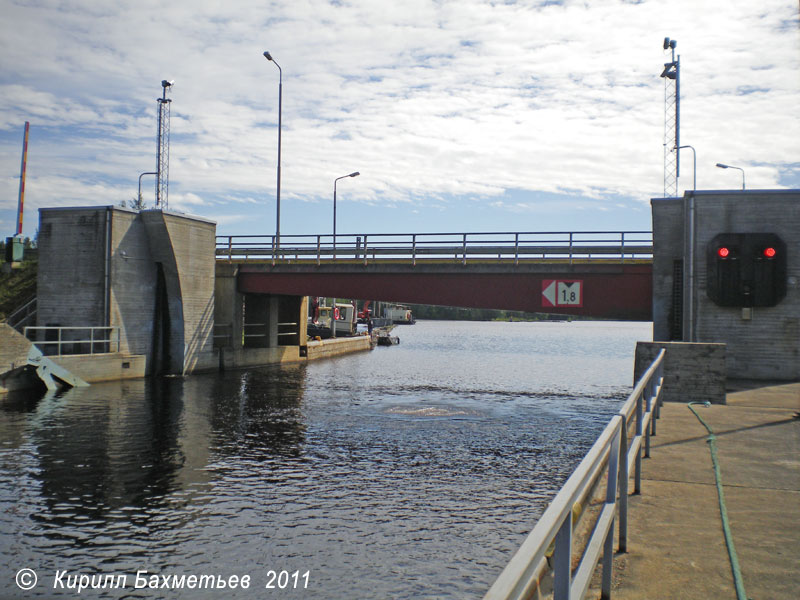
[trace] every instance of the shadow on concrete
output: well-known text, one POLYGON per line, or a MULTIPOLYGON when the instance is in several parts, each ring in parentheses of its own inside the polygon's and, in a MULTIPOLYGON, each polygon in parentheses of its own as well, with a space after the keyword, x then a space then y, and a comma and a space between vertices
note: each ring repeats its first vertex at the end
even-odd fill
POLYGON ((726 382, 726 392, 731 393, 761 389, 766 388, 781 387, 798 383, 797 381, 777 380, 760 380, 738 379, 732 379, 728 378, 726 382))
MULTIPOLYGON (((794 416, 794 417, 761 424, 743 427, 719 432, 715 430, 714 435, 718 438, 728 435, 745 431, 753 430, 787 424, 797 421, 800 416, 794 416)), ((652 448, 675 446, 698 441, 705 440, 709 437, 707 433, 700 436, 678 440, 661 444, 652 442, 653 437, 651 440, 652 448)))

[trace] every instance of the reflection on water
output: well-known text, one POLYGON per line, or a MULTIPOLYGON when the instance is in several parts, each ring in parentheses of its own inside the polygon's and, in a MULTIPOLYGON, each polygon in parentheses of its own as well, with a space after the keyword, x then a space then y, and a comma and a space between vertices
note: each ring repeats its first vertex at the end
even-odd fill
POLYGON ((223 592, 133 590, 135 572, 145 568, 149 573, 251 575, 251 588, 224 591, 225 597, 272 597, 265 588, 267 570, 310 571, 308 590, 294 592, 302 598, 480 598, 629 390, 635 339, 650 339, 650 324, 564 323, 423 323, 396 330, 402 345, 305 365, 91 386, 41 398, 16 394, 0 400, 0 577, 12 598, 74 596, 76 590, 53 590, 54 572, 130 574, 126 590, 83 590, 88 597, 218 597, 223 592), (33 567, 40 575, 40 585, 24 593, 10 583, 21 567, 33 567))

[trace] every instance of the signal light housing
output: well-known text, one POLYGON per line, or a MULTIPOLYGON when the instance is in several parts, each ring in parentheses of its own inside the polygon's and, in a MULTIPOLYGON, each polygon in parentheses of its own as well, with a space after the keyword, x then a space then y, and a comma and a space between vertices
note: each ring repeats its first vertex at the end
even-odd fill
POLYGON ((786 244, 774 233, 722 233, 713 238, 707 246, 707 265, 706 292, 709 298, 716 304, 723 307, 769 307, 777 305, 786 295, 787 285, 787 259, 786 244))

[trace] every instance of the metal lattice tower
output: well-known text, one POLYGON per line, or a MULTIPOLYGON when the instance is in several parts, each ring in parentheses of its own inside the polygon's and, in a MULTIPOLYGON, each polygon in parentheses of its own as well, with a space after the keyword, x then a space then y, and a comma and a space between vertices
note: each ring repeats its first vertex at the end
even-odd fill
POLYGON ((678 192, 678 178, 680 174, 679 154, 680 140, 680 55, 676 61, 675 54, 676 41, 665 38, 663 47, 665 51, 671 50, 671 62, 664 63, 664 68, 661 75, 664 81, 664 197, 676 197, 678 192))
POLYGON ((156 176, 156 195, 155 204, 156 208, 168 209, 168 201, 169 161, 170 119, 170 111, 171 99, 166 98, 167 89, 173 85, 174 81, 162 80, 162 98, 157 99, 159 112, 158 117, 157 155, 156 176))

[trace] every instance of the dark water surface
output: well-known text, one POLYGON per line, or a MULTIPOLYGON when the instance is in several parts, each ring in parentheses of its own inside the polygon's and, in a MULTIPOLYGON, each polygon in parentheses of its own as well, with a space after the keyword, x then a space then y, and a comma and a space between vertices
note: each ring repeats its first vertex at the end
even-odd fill
POLYGON ((299 366, 275 367, 191 377, 95 385, 56 396, 0 398, 0 598, 455 598, 480 598, 630 390, 635 340, 651 339, 650 323, 503 323, 421 322, 396 329, 401 345, 299 366), (135 589, 136 572, 168 576, 251 576, 248 589, 135 589), (67 589, 80 576, 126 575, 125 586, 117 589, 67 589), (14 577, 23 567, 36 571, 39 585, 28 591, 19 590, 14 577), (298 573, 285 587, 266 588, 270 570, 298 573))

